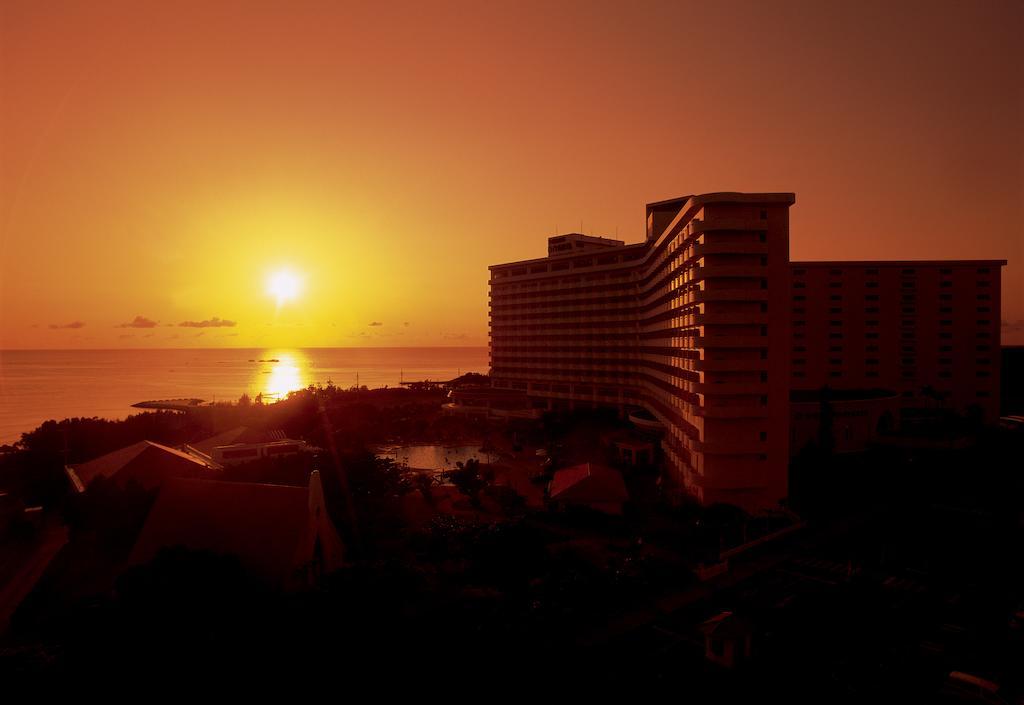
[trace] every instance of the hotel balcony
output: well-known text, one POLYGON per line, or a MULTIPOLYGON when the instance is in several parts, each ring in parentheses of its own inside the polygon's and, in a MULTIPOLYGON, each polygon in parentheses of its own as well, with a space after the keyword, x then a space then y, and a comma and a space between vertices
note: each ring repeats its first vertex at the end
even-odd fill
POLYGON ((756 441, 737 442, 739 441, 716 441, 712 442, 702 441, 694 441, 695 447, 694 449, 707 455, 757 455, 767 453, 767 443, 756 441))
POLYGON ((693 292, 690 302, 695 303, 699 303, 711 301, 767 301, 768 297, 768 290, 751 288, 749 289, 707 289, 700 291, 693 292))
POLYGON ((719 242, 704 243, 693 245, 691 258, 696 259, 707 255, 716 254, 767 254, 768 250, 768 243, 754 242, 735 243, 719 242))
POLYGON ((693 280, 696 281, 717 278, 744 278, 759 279, 767 276, 767 269, 759 265, 746 264, 748 265, 714 265, 704 266, 698 269, 694 273, 693 280))
POLYGON ((690 225, 690 233, 695 234, 704 232, 723 231, 758 231, 767 230, 767 224, 765 221, 751 218, 728 218, 720 217, 703 220, 694 219, 690 225))
POLYGON ((696 416, 707 418, 730 419, 755 418, 766 418, 769 414, 769 406, 751 405, 753 406, 731 406, 709 407, 696 407, 694 411, 696 416))
POLYGON ((702 383, 694 383, 688 386, 686 390, 706 395, 763 395, 769 393, 769 384, 761 382, 738 382, 710 383, 704 382, 702 383))
POLYGON ((766 336, 751 336, 701 336, 695 337, 694 342, 695 346, 702 348, 763 348, 768 346, 770 339, 766 336))
POLYGON ((764 371, 768 369, 768 361, 759 359, 749 359, 745 360, 694 360, 693 371, 764 371))
POLYGON ((699 326, 711 324, 762 325, 767 325, 768 321, 768 314, 760 312, 738 312, 736 313, 704 313, 692 314, 692 325, 699 326))

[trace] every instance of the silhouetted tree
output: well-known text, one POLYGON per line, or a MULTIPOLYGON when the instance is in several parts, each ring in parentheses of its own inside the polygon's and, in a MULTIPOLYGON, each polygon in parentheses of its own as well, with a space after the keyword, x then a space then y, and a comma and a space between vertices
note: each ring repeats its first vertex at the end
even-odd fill
POLYGON ((445 474, 461 492, 469 497, 474 506, 480 507, 480 492, 486 486, 480 471, 480 464, 477 459, 472 458, 464 462, 458 461, 455 468, 445 474))

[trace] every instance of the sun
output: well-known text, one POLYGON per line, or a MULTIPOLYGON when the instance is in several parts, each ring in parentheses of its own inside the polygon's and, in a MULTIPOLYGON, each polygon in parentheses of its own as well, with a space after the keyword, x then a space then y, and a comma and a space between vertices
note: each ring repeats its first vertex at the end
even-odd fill
POLYGON ((276 299, 278 306, 293 300, 297 298, 301 292, 302 284, 301 279, 293 272, 286 270, 281 270, 271 273, 267 280, 267 293, 276 299))

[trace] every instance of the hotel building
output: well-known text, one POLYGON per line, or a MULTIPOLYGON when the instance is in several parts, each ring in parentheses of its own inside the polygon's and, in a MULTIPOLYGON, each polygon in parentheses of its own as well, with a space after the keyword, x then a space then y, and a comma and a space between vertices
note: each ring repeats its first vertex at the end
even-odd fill
POLYGON ((939 407, 994 420, 999 416, 1000 312, 1001 260, 982 261, 793 262, 792 267, 792 308, 793 326, 791 386, 795 390, 842 389, 887 389, 898 395, 904 417, 939 407))
POLYGON ((536 410, 613 407, 648 425, 660 425, 668 491, 680 497, 685 493, 703 503, 726 502, 754 511, 774 508, 786 497, 790 441, 791 390, 887 388, 899 392, 906 406, 916 405, 924 389, 934 405, 936 392, 958 407, 978 406, 991 418, 998 407, 999 262, 881 263, 790 263, 788 209, 796 200, 792 193, 711 193, 648 204, 646 241, 636 244, 575 233, 550 237, 547 257, 490 266, 490 345, 492 386, 525 394, 536 410))

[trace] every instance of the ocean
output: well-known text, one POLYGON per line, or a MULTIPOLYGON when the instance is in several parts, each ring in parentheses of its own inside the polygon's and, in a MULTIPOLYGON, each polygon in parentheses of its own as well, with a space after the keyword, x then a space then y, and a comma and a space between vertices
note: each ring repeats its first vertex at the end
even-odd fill
POLYGON ((243 394, 275 398, 312 384, 331 382, 344 389, 357 383, 371 388, 397 385, 403 380, 448 380, 463 372, 488 372, 488 351, 485 347, 439 348, 318 348, 296 349, 197 349, 0 351, 0 443, 11 443, 46 420, 95 416, 117 420, 141 411, 130 406, 140 401, 175 398, 198 398, 207 401, 236 400, 243 394))

